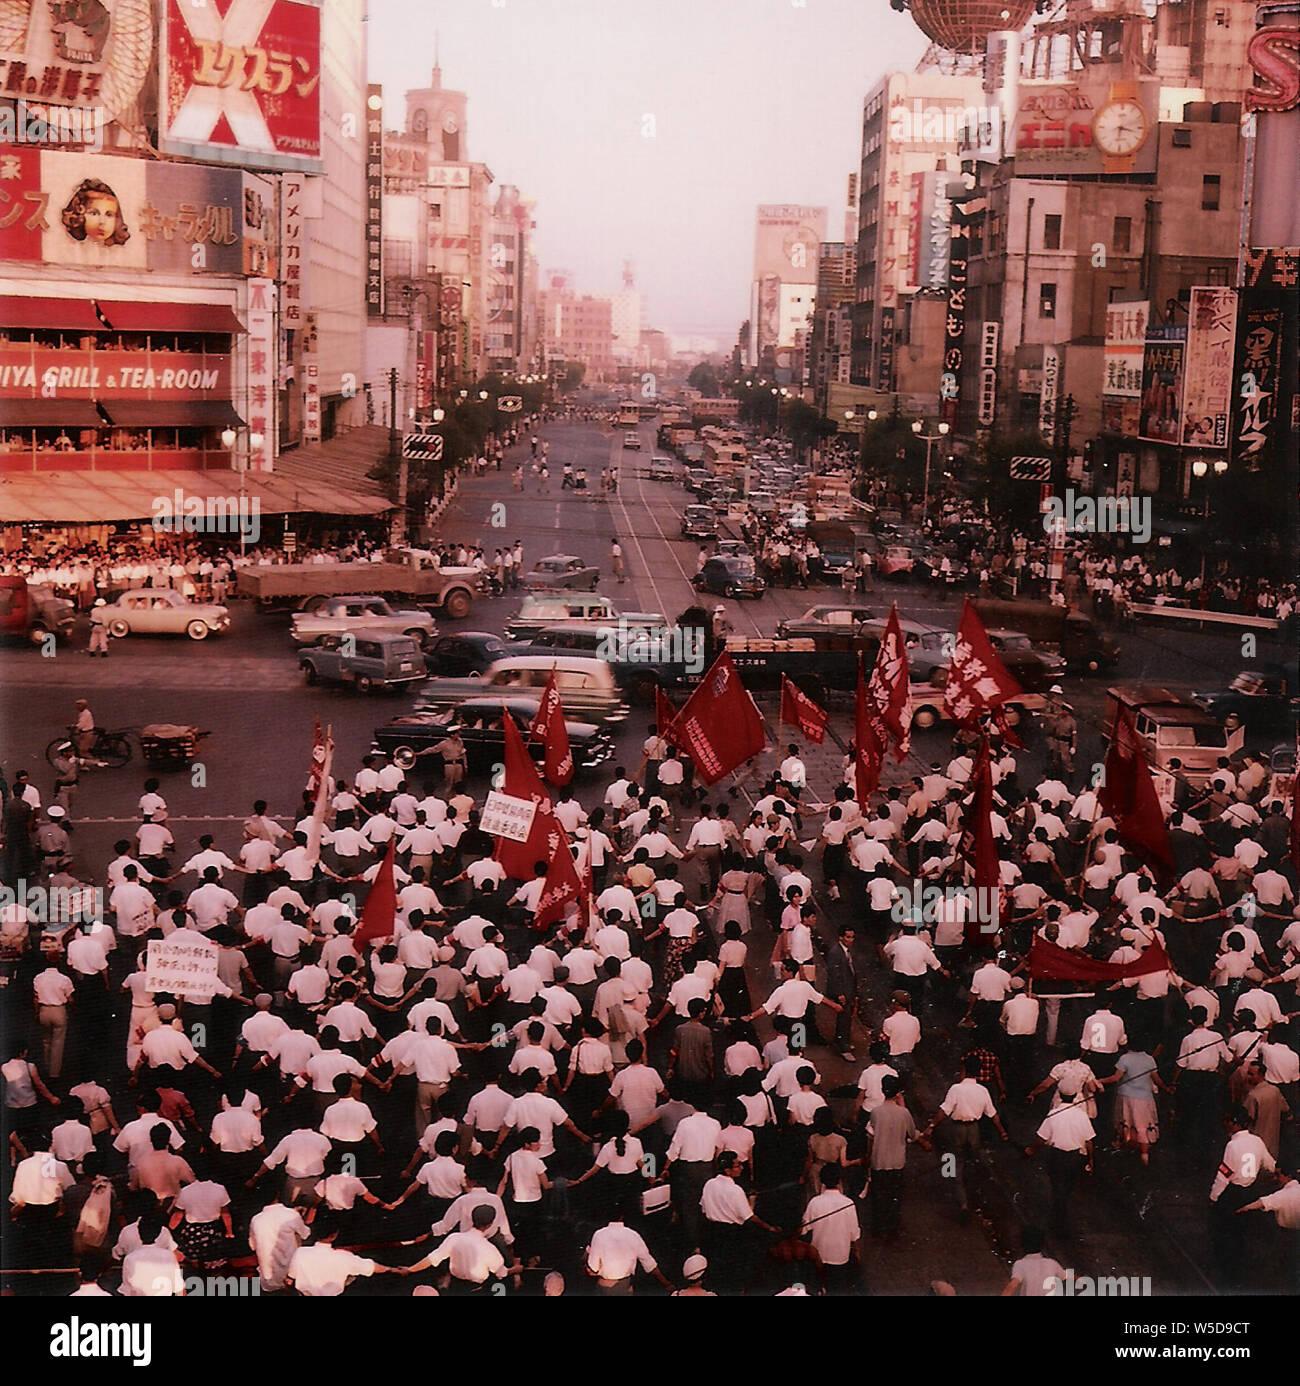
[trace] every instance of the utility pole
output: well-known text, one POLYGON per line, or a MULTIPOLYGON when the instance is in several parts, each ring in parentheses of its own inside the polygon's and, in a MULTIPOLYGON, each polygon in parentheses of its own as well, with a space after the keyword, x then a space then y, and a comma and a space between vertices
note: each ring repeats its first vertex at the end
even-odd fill
POLYGON ((397 420, 397 396, 398 374, 396 366, 388 370, 388 379, 390 399, 389 438, 389 451, 390 461, 396 461, 398 469, 398 494, 397 537, 405 538, 407 522, 408 463, 400 448, 397 420))

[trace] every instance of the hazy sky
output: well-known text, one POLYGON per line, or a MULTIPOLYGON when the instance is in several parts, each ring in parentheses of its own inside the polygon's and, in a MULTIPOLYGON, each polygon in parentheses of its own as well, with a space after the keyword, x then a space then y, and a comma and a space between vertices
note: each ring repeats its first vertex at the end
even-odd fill
POLYGON ((468 92, 468 156, 537 201, 536 252, 543 267, 570 269, 582 291, 607 294, 620 286, 623 259, 631 259, 647 302, 647 325, 679 333, 717 335, 729 344, 747 314, 756 204, 769 202, 829 206, 829 236, 840 237, 847 175, 859 165, 862 97, 884 73, 913 66, 926 44, 907 16, 892 11, 884 0, 463 0, 370 0, 369 77, 385 86, 386 125, 396 129, 404 117, 404 91, 429 85, 435 28, 439 34, 443 86, 468 92), (641 133, 646 115, 654 117, 654 136, 641 133))

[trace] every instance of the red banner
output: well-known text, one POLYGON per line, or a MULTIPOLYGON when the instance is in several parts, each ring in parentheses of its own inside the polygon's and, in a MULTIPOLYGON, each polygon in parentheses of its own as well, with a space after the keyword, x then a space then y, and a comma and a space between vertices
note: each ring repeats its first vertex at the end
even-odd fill
POLYGON ((1030 974, 1033 978, 1085 982, 1115 982, 1161 971, 1170 967, 1170 960, 1158 943, 1150 945, 1137 960, 1120 964, 1096 960, 1084 954, 1062 948, 1040 937, 1034 937, 1028 958, 1030 974))
POLYGON ((352 941, 356 953, 363 954, 366 945, 372 940, 391 936, 395 928, 397 897, 394 864, 396 840, 396 834, 389 841, 387 851, 365 900, 360 921, 352 941))
POLYGON ((544 770, 546 779, 556 787, 566 785, 573 777, 574 766, 554 668, 552 669, 529 730, 530 738, 545 743, 544 770))
POLYGON ((1131 717, 1122 705, 1117 707, 1098 796, 1103 809, 1115 820, 1118 838, 1166 881, 1173 875, 1174 865, 1164 812, 1131 717))
POLYGON ((868 698, 878 726, 893 741, 896 759, 900 764, 905 760, 910 748, 909 665, 896 603, 892 607, 876 658, 867 692, 868 698))
POLYGON ((854 769, 855 797, 859 805, 865 808, 868 796, 877 788, 880 767, 884 750, 884 743, 878 731, 862 665, 862 659, 860 654, 856 689, 854 735, 854 769))
POLYGON ((987 738, 982 738, 977 751, 971 775, 973 794, 964 825, 963 844, 967 850, 967 859, 971 866, 978 899, 995 904, 992 919, 983 909, 972 911, 966 920, 965 941, 971 947, 991 947, 996 943, 1000 932, 1001 877, 998 853, 992 829, 993 788, 987 738))
POLYGON ((508 714, 502 718, 505 741, 502 792, 513 797, 533 801, 537 806, 528 840, 522 843, 499 837, 494 855, 511 878, 522 880, 533 879, 536 862, 550 860, 563 829, 554 815, 552 803, 512 717, 508 714))
POLYGON ((994 712, 1002 726, 1002 707, 1007 699, 1022 692, 995 652, 972 602, 966 599, 949 666, 944 692, 945 708, 952 720, 961 724, 972 724, 982 711, 994 712))
POLYGON ((763 750, 766 743, 762 717, 752 699, 743 686, 730 656, 724 650, 673 723, 670 740, 691 756, 702 784, 712 785, 763 750))
POLYGON ((558 841, 552 853, 543 889, 534 916, 533 927, 539 931, 562 921, 568 913, 569 906, 584 895, 583 884, 578 875, 567 836, 560 827, 558 841))
POLYGON ((815 744, 823 744, 828 717, 828 713, 783 675, 782 679, 781 702, 779 719, 782 724, 796 726, 804 737, 815 744))

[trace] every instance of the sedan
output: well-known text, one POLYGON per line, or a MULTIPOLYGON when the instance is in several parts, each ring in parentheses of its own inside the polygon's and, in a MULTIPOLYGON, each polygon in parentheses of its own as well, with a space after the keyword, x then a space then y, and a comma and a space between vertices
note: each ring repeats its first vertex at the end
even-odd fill
POLYGON ((572 555, 553 555, 540 560, 532 570, 524 575, 524 586, 534 589, 584 589, 594 592, 598 584, 600 575, 598 567, 586 564, 580 557, 572 555))
POLYGON ((744 596, 760 598, 766 590, 766 583, 758 574, 752 558, 743 556, 714 556, 707 559, 702 567, 690 580, 697 591, 706 591, 729 598, 744 596))
POLYGON ((353 633, 362 629, 387 631, 407 635, 421 643, 436 635, 436 623, 428 612, 417 610, 393 610, 384 598, 372 594, 310 599, 306 609, 293 614, 290 634, 293 642, 300 646, 313 644, 324 635, 353 633))
POLYGON ((1236 674, 1224 689, 1193 692, 1193 698, 1231 731, 1243 725, 1250 731, 1280 729, 1296 718, 1296 678, 1275 665, 1262 665, 1258 669, 1242 671, 1236 674))
POLYGON ((459 678, 480 675, 489 665, 509 653, 506 643, 500 636, 491 633, 472 631, 459 632, 439 636, 431 642, 426 652, 426 663, 431 676, 459 678))
POLYGON ((623 435, 622 448, 629 450, 641 450, 642 445, 640 437, 635 433, 630 432, 623 435))
POLYGON ((209 634, 226 632, 230 624, 230 613, 226 606, 189 602, 178 592, 169 588, 127 590, 111 603, 92 609, 91 623, 106 626, 110 636, 120 638, 132 634, 184 634, 195 640, 205 639, 209 634))
MULTIPOLYGON (((488 772, 505 761, 503 714, 511 715, 534 759, 540 761, 545 753, 542 742, 528 740, 528 729, 539 708, 536 699, 473 697, 450 707, 431 704, 374 729, 375 747, 389 755, 401 769, 409 769, 422 759, 431 770, 431 761, 441 764, 441 757, 432 749, 454 731, 458 732, 466 748, 467 766, 472 773, 488 772)), ((564 719, 576 770, 593 770, 613 758, 615 747, 611 737, 594 723, 564 719)))
POLYGON ((873 610, 867 606, 855 604, 831 604, 810 607, 799 617, 780 621, 777 627, 777 635, 781 638, 815 636, 829 631, 843 632, 873 618, 873 610))
POLYGON ((710 538, 716 535, 718 526, 717 518, 710 506, 689 505, 684 508, 681 523, 681 534, 683 538, 710 538))

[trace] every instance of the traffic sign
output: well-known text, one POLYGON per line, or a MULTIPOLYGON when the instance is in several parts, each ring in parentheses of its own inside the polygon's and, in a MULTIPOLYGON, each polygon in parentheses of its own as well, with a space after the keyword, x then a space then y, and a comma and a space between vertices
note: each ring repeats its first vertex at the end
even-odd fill
POLYGON ((1010 459, 1010 479, 1044 482, 1051 480, 1052 466, 1052 458, 1037 456, 1017 456, 1010 459))
POLYGON ((497 407, 500 412, 517 412, 521 410, 522 406, 522 397, 518 396, 501 396, 497 402, 497 407))
POLYGON ((409 460, 436 462, 442 460, 444 440, 442 434, 430 433, 412 433, 404 435, 402 442, 402 455, 409 460))

